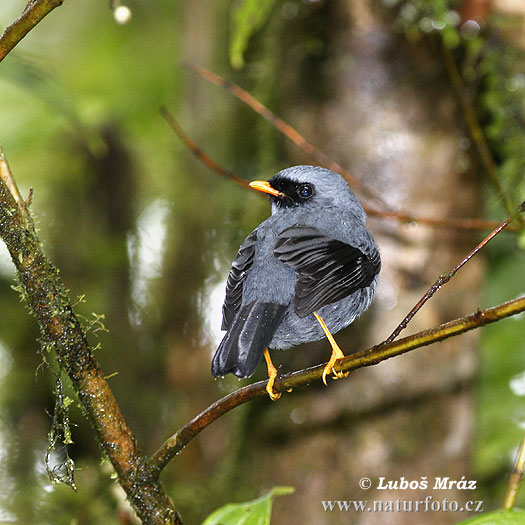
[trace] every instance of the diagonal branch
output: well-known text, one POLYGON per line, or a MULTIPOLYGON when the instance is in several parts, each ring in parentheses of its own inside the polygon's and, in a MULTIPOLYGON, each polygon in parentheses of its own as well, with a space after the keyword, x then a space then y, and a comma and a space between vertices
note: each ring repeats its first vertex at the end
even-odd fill
POLYGON ((382 208, 387 211, 392 211, 391 209, 375 191, 355 177, 347 170, 311 143, 294 128, 290 125, 278 117, 258 100, 235 83, 228 81, 219 75, 204 68, 185 63, 184 65, 201 77, 218 86, 225 88, 269 122, 304 151, 312 156, 317 161, 323 164, 328 168, 340 174, 357 190, 361 191, 363 195, 380 203, 382 208))
MULTIPOLYGON (((485 221, 478 219, 437 219, 433 217, 415 217, 401 211, 395 211, 379 196, 377 192, 362 182, 328 155, 311 143, 293 127, 278 117, 252 95, 236 84, 205 68, 186 63, 185 66, 205 80, 225 89, 255 111, 304 151, 310 155, 319 163, 343 176, 355 190, 361 192, 362 197, 367 197, 381 205, 381 209, 364 207, 368 215, 394 219, 402 223, 410 223, 414 222, 437 227, 444 227, 468 230, 489 229, 494 229, 498 225, 492 221, 485 221)), ((483 162, 484 166, 501 194, 510 213, 513 208, 499 180, 496 167, 475 115, 464 94, 464 90, 460 90, 461 103, 465 113, 466 120, 483 162)), ((458 72, 454 78, 451 71, 452 82, 459 89, 454 80, 458 78, 462 82, 458 72)), ((450 67, 455 66, 454 61, 450 67)))
MULTIPOLYGON (((337 372, 348 372, 360 368, 377 364, 390 358, 446 339, 517 314, 525 311, 525 296, 484 310, 479 310, 467 316, 446 323, 390 343, 383 343, 338 360, 335 368, 337 372)), ((185 425, 166 441, 152 457, 149 464, 152 472, 158 475, 167 464, 197 435, 206 427, 229 411, 257 397, 266 395, 266 381, 261 381, 239 389, 214 403, 185 425)), ((322 379, 324 364, 289 374, 275 380, 273 387, 274 392, 284 392, 322 379)))
POLYGON ((55 351, 60 369, 68 375, 86 415, 96 432, 100 444, 116 471, 120 482, 137 514, 147 524, 180 524, 180 518, 156 477, 152 476, 147 467, 147 460, 125 420, 105 378, 91 351, 84 331, 72 307, 66 290, 58 275, 58 271, 44 255, 31 218, 24 201, 18 200, 19 193, 4 156, 0 153, 0 237, 7 246, 16 269, 23 297, 38 321, 42 344, 55 351))
MULTIPOLYGON (((490 230, 496 228, 500 222, 480 219, 470 219, 450 218, 442 219, 431 217, 423 217, 415 216, 400 212, 390 211, 379 211, 364 205, 365 212, 370 216, 395 220, 401 223, 414 223, 425 224, 429 226, 471 231, 486 230, 490 230)), ((174 117, 167 109, 163 107, 160 113, 186 146, 196 157, 200 161, 210 169, 222 176, 230 179, 239 186, 249 189, 248 183, 240 177, 222 166, 212 158, 192 141, 182 129, 174 117)))
POLYGON ((525 211, 525 200, 512 215, 508 217, 505 221, 494 230, 481 242, 451 270, 440 275, 439 277, 424 295, 416 304, 394 331, 385 341, 389 342, 393 341, 409 323, 415 315, 422 307, 444 284, 448 283, 465 264, 484 247, 497 235, 502 231, 517 217, 525 211))
POLYGON ((199 160, 208 167, 220 175, 231 180, 236 184, 246 189, 250 189, 249 183, 244 179, 238 176, 232 172, 224 168, 217 163, 201 149, 187 136, 178 123, 165 107, 161 107, 160 112, 163 117, 169 125, 185 145, 195 156, 199 160))
MULTIPOLYGON (((443 228, 470 231, 485 231, 493 229, 500 223, 497 221, 472 218, 440 218, 410 215, 402 212, 383 212, 364 207, 366 212, 369 216, 392 219, 403 224, 419 224, 437 228, 443 228)), ((509 230, 516 231, 517 228, 509 227, 509 230)))
POLYGON ((54 9, 62 4, 64 0, 30 0, 19 18, 9 26, 8 26, 0 37, 0 63, 7 55, 26 35, 30 30, 34 27, 48 14, 54 9))

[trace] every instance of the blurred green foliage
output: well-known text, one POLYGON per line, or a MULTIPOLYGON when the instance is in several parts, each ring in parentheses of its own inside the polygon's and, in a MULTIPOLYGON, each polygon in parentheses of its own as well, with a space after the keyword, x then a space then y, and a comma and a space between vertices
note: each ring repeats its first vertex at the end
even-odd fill
MULTIPOLYGON (((274 0, 212 3, 137 0, 129 3, 134 15, 129 25, 117 26, 106 4, 66 2, 41 23, 0 66, 0 138, 24 196, 34 186, 33 208, 46 250, 58 267, 73 299, 85 295, 77 310, 88 319, 104 312, 110 333, 90 334, 105 373, 119 372, 109 381, 141 445, 149 452, 206 405, 239 383, 233 377, 219 384, 210 381, 208 367, 211 332, 212 294, 221 287, 232 255, 250 228, 267 214, 266 202, 210 174, 180 145, 159 115, 159 106, 169 106, 187 130, 213 156, 247 178, 265 178, 287 163, 287 153, 279 134, 249 110, 178 66, 181 58, 225 71, 276 111, 295 103, 293 85, 306 85, 321 101, 329 92, 329 82, 318 73, 329 60, 331 25, 327 26, 317 14, 317 6, 298 1, 278 3, 274 0)), ((40 367, 36 326, 12 291, 13 271, 4 253, 0 261, 0 352, 0 437, 3 471, 0 475, 0 520, 17 520, 21 523, 123 523, 129 510, 107 462, 100 463, 96 442, 78 407, 71 405, 72 435, 78 492, 48 482, 43 462, 54 399, 54 376, 40 367)), ((523 199, 525 158, 523 143, 525 100, 522 51, 500 42, 497 26, 481 34, 462 34, 455 1, 385 0, 376 4, 394 11, 393 27, 413 43, 429 35, 441 37, 456 53, 508 191, 523 199)), ((474 466, 490 506, 498 506, 514 450, 524 429, 523 399, 510 389, 510 382, 524 370, 524 316, 483 329, 474 466)), ((265 409, 258 403, 237 410, 227 421, 232 436, 226 457, 213 456, 214 445, 191 444, 164 474, 164 484, 189 523, 195 523, 226 502, 252 499, 258 490, 239 479, 238 463, 253 455, 241 437, 265 409)), ((523 292, 523 250, 498 243, 489 253, 484 306, 496 304, 523 292)), ((0 22, 5 26, 13 20, 22 4, 11 0, 0 5, 0 22)), ((501 217, 501 208, 487 190, 487 215, 501 217)), ((213 440, 226 441, 224 425, 218 421, 213 440)), ((221 311, 213 310, 218 326, 221 311)), ((269 496, 261 500, 267 510, 269 496)))
POLYGON ((438 34, 449 47, 456 47, 462 44, 462 39, 459 28, 460 16, 456 10, 462 3, 456 0, 435 0, 431 2, 424 0, 381 0, 384 5, 395 10, 396 16, 392 24, 393 29, 405 35, 409 40, 413 41, 432 34, 438 34))
POLYGON ((282 496, 293 493, 294 489, 291 487, 274 487, 271 491, 257 499, 249 502, 243 503, 229 504, 215 511, 204 521, 202 525, 270 525, 273 498, 277 496, 282 496))
POLYGON ((454 50, 472 103, 482 124, 484 132, 496 161, 500 178, 516 205, 525 198, 525 149, 523 145, 523 133, 525 126, 525 49, 519 45, 520 38, 514 38, 514 44, 507 34, 519 33, 519 20, 511 16, 494 15, 486 20, 482 5, 478 8, 483 19, 478 22, 462 20, 462 3, 456 0, 382 0, 383 4, 393 9, 396 15, 392 25, 394 29, 404 34, 408 39, 415 40, 428 36, 437 36, 450 48, 454 50))
MULTIPOLYGON (((210 380, 209 366, 210 331, 218 332, 221 310, 210 311, 213 289, 221 289, 232 255, 252 226, 266 214, 266 201, 216 177, 192 157, 161 118, 159 108, 166 105, 211 154, 250 179, 258 177, 259 157, 266 147, 273 150, 277 132, 257 145, 257 131, 246 133, 259 118, 180 66, 180 58, 227 67, 230 5, 208 6, 204 14, 196 4, 157 0, 149 3, 129 2, 134 16, 128 25, 117 26, 107 5, 65 3, 42 22, 1 64, 0 84, 2 144, 23 195, 34 187, 32 207, 46 252, 57 266, 79 313, 89 322, 102 313, 110 333, 89 333, 96 355, 140 444, 149 452, 234 383, 219 384, 210 380)), ((55 377, 41 365, 37 328, 12 290, 13 269, 5 252, 1 253, 0 307, 10 315, 0 316, 0 359, 4 365, 0 380, 0 439, 4 474, 0 478, 0 519, 16 519, 23 523, 120 523, 130 511, 106 461, 99 467, 100 452, 91 429, 76 404, 70 406, 73 444, 67 449, 76 465, 75 479, 79 492, 48 482, 44 461, 54 403, 55 377)), ((188 447, 183 461, 165 474, 164 482, 188 521, 197 522, 226 501, 252 498, 257 493, 246 485, 234 496, 224 480, 232 466, 215 458, 215 476, 210 476, 204 461, 195 461, 199 449, 188 447)), ((10 24, 21 6, 15 1, 0 5, 0 23, 10 24)), ((65 460, 64 451, 59 448, 50 456, 51 467, 65 460)), ((279 161, 274 155, 264 169, 276 170, 279 161)), ((65 397, 76 398, 66 383, 65 397)), ((242 422, 242 409, 236 417, 242 422)))
POLYGON ((244 54, 248 45, 251 36, 260 29, 268 19, 276 0, 241 0, 232 10, 232 26, 230 46, 230 61, 233 68, 238 69, 244 67, 244 54))
POLYGON ((468 75, 474 75, 472 68, 476 66, 476 75, 481 80, 479 103, 480 111, 485 133, 497 162, 500 177, 516 205, 525 199, 525 153, 524 140, 525 118, 525 50, 500 42, 497 34, 493 35, 488 34, 485 46, 472 49, 468 57, 468 75))
MULTIPOLYGON (((524 392, 516 388, 511 388, 513 380, 521 380, 524 385, 525 357, 523 335, 525 331, 525 316, 520 315, 500 325, 487 326, 483 331, 480 358, 481 362, 477 401, 477 426, 473 467, 482 482, 486 501, 498 505, 502 500, 514 456, 524 432, 525 416, 524 392)), ((523 269, 525 265, 525 253, 517 248, 511 250, 503 248, 502 243, 498 243, 490 252, 491 278, 486 282, 484 304, 494 304, 522 293, 523 269)), ((522 489, 518 502, 522 508, 525 504, 525 494, 522 489)))
POLYGON ((521 525, 525 520, 525 511, 516 510, 514 511, 498 511, 484 514, 478 517, 460 522, 463 525, 521 525))

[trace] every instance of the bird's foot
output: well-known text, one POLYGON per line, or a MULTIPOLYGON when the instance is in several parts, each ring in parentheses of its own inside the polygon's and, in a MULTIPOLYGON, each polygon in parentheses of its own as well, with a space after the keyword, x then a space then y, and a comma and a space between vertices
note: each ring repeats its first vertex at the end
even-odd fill
POLYGON ((266 390, 269 396, 272 401, 276 401, 281 397, 281 393, 279 392, 274 392, 273 390, 273 386, 276 375, 274 376, 270 376, 266 386, 266 390))
POLYGON ((333 336, 327 327, 323 319, 315 312, 312 313, 320 324, 326 336, 329 341, 332 348, 332 353, 329 361, 323 370, 322 379, 325 385, 327 386, 326 376, 331 374, 334 380, 343 378, 348 376, 350 372, 340 372, 334 371, 334 366, 338 360, 345 357, 344 353, 342 351, 335 340, 333 336))
POLYGON ((268 374, 269 378, 266 386, 266 390, 271 400, 274 401, 278 400, 281 396, 281 393, 273 391, 274 382, 278 372, 271 360, 270 355, 268 349, 265 349, 264 356, 267 364, 268 374))
POLYGON ((343 353, 338 346, 333 349, 331 357, 329 361, 323 370, 322 379, 325 385, 327 386, 327 382, 326 377, 331 374, 334 380, 344 378, 349 376, 349 372, 334 371, 334 366, 338 360, 345 357, 343 353))

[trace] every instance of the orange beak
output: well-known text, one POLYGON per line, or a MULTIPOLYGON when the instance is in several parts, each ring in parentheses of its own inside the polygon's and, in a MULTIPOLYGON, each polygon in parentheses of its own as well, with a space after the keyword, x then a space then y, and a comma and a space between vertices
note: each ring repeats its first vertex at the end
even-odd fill
POLYGON ((254 181, 249 183, 249 186, 254 189, 274 196, 280 198, 284 197, 286 195, 279 191, 274 188, 266 181, 254 181))

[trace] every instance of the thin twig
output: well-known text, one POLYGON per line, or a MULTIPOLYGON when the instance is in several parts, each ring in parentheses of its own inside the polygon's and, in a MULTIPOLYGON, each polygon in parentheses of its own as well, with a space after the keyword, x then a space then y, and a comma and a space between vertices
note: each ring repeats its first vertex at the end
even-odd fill
POLYGON ((515 206, 506 191, 499 177, 497 167, 478 119, 470 101, 466 93, 466 87, 452 52, 446 44, 443 38, 440 38, 441 49, 445 64, 453 87, 456 93, 467 127, 470 136, 475 146, 482 164, 489 178, 496 188, 502 199, 508 213, 513 213, 515 206))
POLYGON ((518 453, 518 456, 514 465, 513 471, 511 472, 504 497, 503 510, 513 510, 518 494, 525 470, 525 436, 521 441, 518 453))
POLYGON ((430 298, 445 284, 450 281, 461 268, 477 253, 493 239, 497 235, 509 225, 517 216, 525 211, 525 200, 513 214, 509 217, 494 230, 481 242, 451 270, 440 275, 440 276, 411 310, 386 341, 389 342, 393 341, 408 324, 415 315, 430 298))
POLYGON ((161 107, 160 111, 162 116, 190 151, 194 154, 196 158, 209 168, 222 176, 231 180, 238 185, 246 189, 251 189, 247 181, 221 166, 202 150, 187 136, 171 113, 164 107, 161 107))
POLYGON ((208 81, 226 89, 269 122, 304 151, 331 170, 338 173, 344 177, 352 187, 359 191, 365 196, 378 202, 384 210, 395 213, 389 205, 371 188, 362 182, 354 176, 347 170, 311 143, 294 128, 276 115, 253 96, 236 84, 202 67, 195 66, 185 62, 184 65, 197 74, 208 81))
POLYGON ((0 37, 0 63, 7 55, 26 35, 33 28, 48 14, 54 9, 60 6, 64 0, 36 0, 28 2, 21 16, 9 26, 8 26, 0 37))
MULTIPOLYGON (((372 209, 365 207, 365 211, 370 215, 393 218, 403 223, 415 222, 432 226, 445 227, 469 230, 488 229, 494 228, 497 223, 475 219, 437 219, 429 217, 415 217, 409 214, 394 210, 371 188, 359 180, 332 158, 311 143, 294 128, 281 119, 254 97, 238 85, 205 68, 186 63, 185 66, 209 82, 224 88, 259 114, 304 151, 326 167, 342 175, 354 189, 361 192, 362 196, 372 199, 381 205, 382 210, 372 209)), ((477 129, 476 137, 481 136, 481 140, 477 142, 485 163, 501 194, 507 199, 499 181, 493 160, 478 123, 475 128, 477 121, 462 91, 466 110, 470 110, 466 116, 470 129, 477 129), (472 120, 474 125, 469 125, 472 120)), ((510 206, 510 211, 514 207, 510 206)))
MULTIPOLYGON (((413 223, 424 224, 429 226, 471 231, 482 231, 491 230, 497 227, 500 223, 497 221, 492 221, 480 219, 471 219, 449 218, 443 219, 431 217, 421 217, 405 214, 400 212, 384 211, 380 211, 371 208, 365 205, 364 208, 367 214, 371 216, 396 220, 401 223, 413 223)), ((165 108, 161 108, 161 114, 170 126, 188 148, 196 157, 201 162, 213 171, 224 177, 228 178, 243 188, 250 189, 248 183, 242 178, 223 167, 192 141, 183 130, 171 113, 165 108)))
MULTIPOLYGON (((335 368, 336 372, 345 372, 376 364, 390 358, 452 337, 525 311, 525 296, 487 309, 477 311, 469 315, 390 343, 385 342, 337 361, 335 368)), ((163 468, 197 435, 206 427, 229 411, 257 397, 266 395, 266 381, 261 381, 239 389, 212 404, 168 439, 151 458, 149 465, 153 473, 159 475, 163 468)), ((284 392, 322 379, 324 364, 295 372, 276 379, 273 388, 274 392, 284 392)))
MULTIPOLYGON (((487 231, 495 228, 500 224, 499 221, 479 219, 463 218, 440 218, 413 216, 399 212, 386 212, 374 210, 364 206, 366 213, 370 216, 396 220, 401 223, 408 224, 420 224, 432 227, 471 231, 487 231)), ((518 229, 510 227, 514 231, 518 229)))

